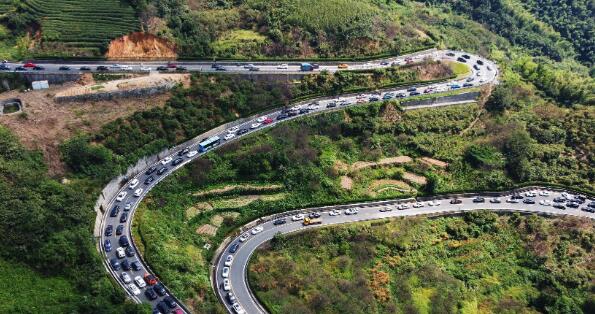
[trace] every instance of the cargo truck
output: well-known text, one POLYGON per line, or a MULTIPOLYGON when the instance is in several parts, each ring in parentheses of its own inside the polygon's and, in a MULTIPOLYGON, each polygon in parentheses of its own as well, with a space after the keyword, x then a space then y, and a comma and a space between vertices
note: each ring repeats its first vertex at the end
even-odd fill
POLYGON ((303 225, 306 226, 320 224, 322 223, 322 218, 315 218, 305 217, 303 221, 303 225))

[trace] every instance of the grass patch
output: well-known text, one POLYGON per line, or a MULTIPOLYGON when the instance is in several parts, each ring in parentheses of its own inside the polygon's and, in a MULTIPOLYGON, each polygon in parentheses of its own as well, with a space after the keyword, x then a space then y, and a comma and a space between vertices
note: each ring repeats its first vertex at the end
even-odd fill
POLYGON ((467 65, 463 63, 455 62, 448 62, 448 64, 451 69, 458 79, 463 77, 468 76, 471 71, 470 67, 467 65))

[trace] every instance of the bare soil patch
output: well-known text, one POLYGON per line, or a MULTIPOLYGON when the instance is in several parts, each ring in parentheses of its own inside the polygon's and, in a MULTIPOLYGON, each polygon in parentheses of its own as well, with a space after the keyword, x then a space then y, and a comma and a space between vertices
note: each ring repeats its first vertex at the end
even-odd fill
POLYGON ((419 80, 430 80, 440 78, 448 77, 453 74, 453 72, 450 67, 446 64, 441 62, 433 62, 429 63, 424 63, 415 67, 415 69, 418 73, 419 80))
POLYGON ((441 168, 445 168, 449 165, 447 164, 449 163, 435 159, 428 157, 423 157, 419 159, 419 160, 424 163, 431 166, 436 166, 441 168))
POLYGON ((423 185, 427 183, 427 179, 423 176, 417 175, 413 173, 409 172, 404 172, 403 175, 403 179, 409 182, 418 184, 423 185))
POLYGON ((380 159, 378 162, 367 162, 359 161, 354 163, 351 167, 351 171, 357 171, 361 170, 365 168, 373 167, 386 166, 390 165, 407 163, 412 161, 412 158, 408 156, 395 156, 397 157, 392 157, 380 159))
POLYGON ((405 182, 400 180, 383 179, 381 180, 376 180, 371 183, 368 189, 368 195, 375 196, 379 193, 389 190, 395 190, 406 193, 416 191, 412 187, 405 182))
POLYGON ((110 44, 106 56, 109 59, 173 59, 177 58, 177 54, 175 50, 175 46, 172 42, 149 33, 135 32, 113 40, 110 44))
POLYGON ((340 184, 342 188, 347 190, 351 190, 353 186, 353 181, 350 177, 346 176, 341 176, 340 179, 340 184))
POLYGON ((0 94, 0 99, 19 98, 23 101, 25 113, 0 117, 0 123, 10 129, 17 135, 24 146, 30 149, 37 149, 41 151, 48 166, 50 175, 60 175, 65 172, 64 165, 60 160, 59 145, 65 140, 79 132, 94 132, 98 130, 105 124, 118 118, 127 116, 137 111, 142 111, 157 107, 163 106, 171 94, 166 93, 145 98, 125 99, 117 99, 105 101, 72 102, 65 104, 59 104, 54 101, 54 95, 66 88, 76 87, 76 83, 69 83, 62 86, 55 86, 47 90, 26 92, 12 91, 0 94))
POLYGON ((212 189, 204 191, 197 192, 192 195, 197 196, 207 196, 216 195, 224 193, 231 191, 235 189, 249 190, 257 192, 265 192, 278 190, 284 187, 279 184, 260 185, 248 184, 231 184, 220 188, 212 189))
POLYGON ((205 224, 196 229, 196 233, 200 235, 213 236, 215 236, 217 231, 218 227, 214 226, 210 224, 205 224))

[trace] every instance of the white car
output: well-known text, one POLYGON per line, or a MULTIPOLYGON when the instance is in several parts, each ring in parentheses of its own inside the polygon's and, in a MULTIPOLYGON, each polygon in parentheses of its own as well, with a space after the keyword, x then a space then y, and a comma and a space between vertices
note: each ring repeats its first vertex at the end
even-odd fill
POLYGON ((231 284, 229 279, 223 279, 223 290, 226 291, 230 291, 231 289, 231 284))
POLYGON ((141 188, 139 188, 135 190, 134 195, 136 197, 140 197, 143 192, 143 189, 141 188))
POLYGON ((252 124, 251 124, 250 128, 253 129, 255 129, 261 126, 261 123, 254 123, 252 124))
POLYGON ((230 268, 228 267, 223 267, 222 272, 222 277, 224 278, 228 278, 229 276, 230 268))
POLYGON ((152 70, 152 68, 144 65, 145 64, 141 64, 140 67, 140 71, 147 72, 153 71, 152 70))
POLYGON ((429 204, 427 205, 432 206, 437 206, 441 205, 441 202, 439 201, 434 200, 427 203, 429 204))
POLYGON ((139 184, 139 180, 135 178, 135 180, 134 178, 131 182, 130 180, 129 189, 133 190, 131 189, 133 189, 139 184))
POLYGON ((243 234, 239 239, 240 242, 245 242, 249 237, 249 233, 247 232, 243 234))
POLYGON ((124 192, 119 193, 117 197, 116 196, 116 201, 120 202, 121 201, 127 196, 127 192, 126 191, 122 191, 124 192))
POLYGON ((172 161, 172 157, 170 156, 167 157, 160 161, 161 164, 164 165, 165 165, 172 161))
POLYGON ((566 199, 570 199, 572 198, 572 194, 571 196, 570 194, 566 192, 562 192, 561 194, 561 198, 562 197, 566 199))
POLYGON ((510 198, 505 201, 508 203, 519 203, 519 200, 517 199, 510 198))
POLYGON ((228 134, 224 136, 224 140, 229 140, 234 138, 235 136, 235 134, 233 133, 228 133, 228 134))
POLYGON ((281 64, 277 66, 277 69, 288 69, 288 64, 281 64))
POLYGON ((424 206, 425 204, 422 202, 418 202, 412 205, 414 206, 412 207, 416 208, 420 208, 424 206))
POLYGON ((545 206, 551 206, 552 204, 553 203, 549 200, 543 200, 539 201, 539 204, 545 206))
POLYGON ((378 211, 383 212, 387 212, 392 211, 392 208, 387 206, 385 207, 380 208, 380 210, 378 211))
POLYGON ((258 118, 257 121, 257 122, 261 123, 265 121, 268 117, 266 116, 262 116, 258 118))
POLYGON ((536 197, 536 193, 531 191, 532 192, 526 192, 525 195, 527 197, 536 197))
POLYGON ((117 257, 120 258, 120 259, 125 257, 126 256, 125 251, 126 250, 122 247, 118 247, 116 250, 117 257))
POLYGON ((191 150, 193 151, 190 151, 185 155, 189 158, 191 158, 198 154, 199 153, 195 150, 191 150))
POLYGON ((240 306, 240 304, 236 302, 236 303, 233 304, 232 307, 234 310, 236 314, 245 314, 245 313, 244 309, 240 306))
POLYGON ((122 272, 120 278, 121 276, 121 278, 125 284, 127 284, 131 283, 132 279, 131 278, 126 272, 122 272))
POLYGON ((135 283, 137 284, 139 288, 142 288, 146 287, 146 283, 142 277, 140 276, 136 276, 134 279, 135 283))
POLYGON ((401 204, 400 207, 400 209, 409 209, 410 207, 410 205, 408 204, 401 204))
POLYGON ((305 215, 303 214, 298 214, 293 216, 292 217, 292 221, 299 221, 304 219, 305 215))
POLYGON ((132 207, 132 203, 128 202, 128 204, 127 202, 124 208, 126 211, 131 209, 132 207))
POLYGON ((254 228, 251 230, 251 232, 254 236, 255 235, 263 231, 265 229, 261 226, 258 226, 254 228))
POLYGON ((548 191, 540 191, 539 194, 541 196, 549 196, 550 194, 550 192, 548 191))
POLYGON ((235 133, 239 130, 239 126, 235 126, 227 130, 228 133, 235 133))
POLYGON ((255 67, 255 65, 253 64, 246 64, 248 65, 244 65, 245 70, 246 69, 249 69, 255 67))
POLYGON ((232 265, 233 261, 233 255, 228 255, 225 260, 224 265, 229 267, 230 266, 232 265))
POLYGON ((141 291, 140 290, 135 284, 131 283, 132 284, 127 285, 128 288, 134 296, 140 295, 141 291))
POLYGON ((356 208, 349 208, 351 209, 346 209, 345 212, 346 215, 354 215, 358 213, 360 211, 356 208))
POLYGON ((342 213, 338 210, 333 210, 328 212, 329 216, 337 216, 341 214, 342 213))

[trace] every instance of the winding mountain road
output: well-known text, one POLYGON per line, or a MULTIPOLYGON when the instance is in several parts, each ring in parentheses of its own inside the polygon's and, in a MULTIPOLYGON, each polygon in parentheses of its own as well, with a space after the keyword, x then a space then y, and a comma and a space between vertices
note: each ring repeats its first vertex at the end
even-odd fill
MULTIPOLYGON (((148 288, 140 288, 141 293, 135 295, 129 284, 135 285, 133 278, 153 273, 144 262, 132 238, 131 226, 137 206, 150 190, 171 173, 195 159, 216 148, 214 147, 205 152, 196 152, 199 140, 193 139, 178 147, 188 147, 190 153, 181 151, 172 153, 170 162, 162 160, 139 173, 118 191, 122 197, 114 196, 100 222, 100 228, 102 232, 100 250, 104 258, 106 269, 115 279, 135 302, 149 303, 156 311, 163 312, 188 313, 188 309, 172 295, 167 288, 165 292, 177 305, 171 303, 167 306, 162 295, 152 298, 144 293, 148 288), (117 249, 123 244, 121 236, 128 239, 128 251, 125 257, 117 257, 117 249), (124 262, 136 262, 137 269, 121 269, 124 262), (121 272, 127 273, 132 279, 132 283, 125 282, 121 272), (113 216, 110 212, 117 206, 119 211, 113 216), (111 250, 106 249, 106 242, 110 242, 111 250), (136 182, 133 187, 128 187, 131 182, 136 182), (117 268, 112 262, 118 262, 117 268)), ((433 94, 453 89, 465 88, 498 83, 498 68, 492 61, 473 55, 462 52, 439 50, 431 50, 410 55, 364 63, 348 63, 349 70, 382 68, 394 63, 402 64, 429 59, 457 62, 464 60, 471 70, 465 75, 449 81, 422 85, 416 90, 401 87, 374 94, 348 95, 340 97, 319 99, 297 104, 290 110, 281 109, 270 112, 264 116, 256 116, 233 123, 229 127, 237 127, 233 133, 226 130, 207 132, 220 138, 222 145, 276 124, 303 116, 374 101, 399 97, 406 98, 421 93, 433 94), (235 135, 226 140, 222 139, 230 133, 235 135)), ((236 295, 239 313, 243 311, 250 314, 265 312, 251 293, 246 278, 246 268, 250 257, 256 248, 273 237, 277 232, 286 233, 295 232, 306 228, 298 221, 274 227, 271 221, 263 221, 262 226, 264 231, 250 237, 238 247, 232 266, 229 270, 230 290, 236 295)), ((333 216, 323 213, 323 225, 400 216, 444 213, 477 209, 512 210, 560 214, 560 212, 549 207, 533 205, 506 203, 495 204, 489 203, 476 204, 465 198, 462 203, 455 206, 449 204, 411 209, 380 212, 378 207, 397 202, 374 202, 367 205, 356 205, 362 208, 359 214, 333 216)), ((225 299, 227 291, 223 290, 221 273, 225 258, 229 253, 227 247, 219 258, 213 273, 213 282, 217 293, 231 314, 237 313, 225 299)), ((280 69, 279 63, 267 63, 262 72, 281 73, 297 72, 299 66, 290 63, 287 68, 280 69)), ((564 214, 595 218, 592 213, 583 212, 579 210, 566 210, 564 214)), ((246 71, 241 64, 226 66, 228 73, 240 73, 246 71)), ((198 69, 208 71, 215 70, 205 64, 195 63, 196 68, 187 67, 191 70, 198 69)), ((320 67, 331 71, 339 71, 338 64, 327 64, 320 67)), ((416 107, 406 107, 407 111, 416 107)))

